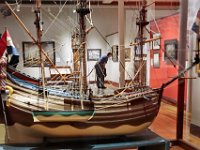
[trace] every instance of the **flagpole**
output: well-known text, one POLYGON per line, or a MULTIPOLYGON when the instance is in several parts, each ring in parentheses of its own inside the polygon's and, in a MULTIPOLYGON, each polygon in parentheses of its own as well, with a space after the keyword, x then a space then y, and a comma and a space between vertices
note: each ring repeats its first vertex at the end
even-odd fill
MULTIPOLYGON (((32 35, 29 30, 28 30, 24 24, 12 9, 8 3, 6 1, 5 3, 12 13, 22 27, 24 29, 34 42, 34 43, 38 44, 37 43, 37 41, 32 35)), ((43 54, 47 59, 52 66, 57 72, 64 82, 65 84, 66 82, 66 80, 59 71, 52 61, 46 53, 42 47, 41 50, 41 51, 43 54)), ((39 46, 37 45, 38 47, 39 49, 39 46)))

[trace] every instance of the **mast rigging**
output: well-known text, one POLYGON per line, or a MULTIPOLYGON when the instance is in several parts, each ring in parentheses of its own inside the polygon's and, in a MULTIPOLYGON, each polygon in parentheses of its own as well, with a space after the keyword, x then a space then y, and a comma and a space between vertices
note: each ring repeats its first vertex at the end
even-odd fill
POLYGON ((42 32, 41 23, 42 23, 40 19, 41 18, 40 13, 41 2, 40 0, 36 0, 36 5, 35 14, 36 18, 35 23, 37 31, 37 44, 39 48, 40 63, 41 75, 41 80, 42 78, 40 85, 41 86, 42 86, 42 91, 40 91, 41 89, 39 89, 39 93, 40 92, 44 93, 43 94, 44 99, 45 97, 45 82, 46 84, 45 78, 44 63, 43 58, 42 47, 41 42, 42 32))
MULTIPOLYGON (((139 48, 139 64, 141 65, 145 61, 144 59, 143 46, 145 43, 144 35, 144 31, 145 27, 150 23, 147 21, 146 20, 146 15, 147 11, 146 9, 147 5, 147 1, 145 0, 143 0, 143 5, 141 11, 140 9, 139 17, 136 22, 136 24, 139 28, 137 40, 138 38, 139 42, 138 41, 139 48)), ((144 65, 144 67, 140 70, 142 71, 138 72, 138 77, 135 79, 138 81, 139 85, 146 85, 146 80, 145 73, 146 65, 144 65)), ((136 73, 138 69, 140 66, 139 67, 137 63, 135 66, 135 71, 136 69, 135 73, 136 73)))

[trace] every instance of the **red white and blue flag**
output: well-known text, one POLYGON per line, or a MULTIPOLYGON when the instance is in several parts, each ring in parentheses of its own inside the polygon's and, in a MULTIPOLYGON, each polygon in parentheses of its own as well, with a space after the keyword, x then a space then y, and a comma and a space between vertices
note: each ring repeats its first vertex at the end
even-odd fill
POLYGON ((8 54, 9 54, 17 55, 18 57, 19 53, 17 51, 16 47, 14 45, 11 37, 9 32, 7 31, 9 30, 6 30, 7 38, 6 36, 7 46, 7 50, 8 54))
POLYGON ((7 29, 6 30, 3 35, 1 39, 0 40, 0 58, 2 57, 6 49, 7 49, 8 54, 10 54, 17 55, 18 57, 19 53, 17 51, 16 47, 14 45, 11 37, 10 34, 7 29))

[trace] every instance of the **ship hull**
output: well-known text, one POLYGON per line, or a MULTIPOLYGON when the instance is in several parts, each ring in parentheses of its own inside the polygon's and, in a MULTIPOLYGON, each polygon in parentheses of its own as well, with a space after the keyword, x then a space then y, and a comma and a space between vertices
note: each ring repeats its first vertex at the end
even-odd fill
MULTIPOLYGON (((129 100, 122 99, 114 100, 110 99, 110 101, 99 101, 95 102, 85 101, 83 102, 84 110, 92 110, 92 108, 95 108, 92 113, 84 116, 77 116, 80 114, 72 115, 67 115, 59 114, 47 116, 43 114, 35 116, 33 115, 34 109, 38 111, 44 110, 44 105, 40 103, 36 103, 30 95, 29 101, 28 99, 22 100, 15 100, 20 97, 20 92, 14 93, 4 104, 5 107, 7 127, 8 143, 35 143, 42 142, 44 138, 63 138, 80 137, 103 136, 124 135, 133 134, 143 130, 150 126, 153 121, 158 113, 160 104, 159 100, 160 90, 150 92, 138 97, 134 95, 129 94, 129 100), (35 117, 37 117, 37 121, 35 121, 35 117), (143 98, 148 96, 148 99, 143 98)), ((73 104, 71 103, 72 99, 64 99, 57 103, 51 103, 47 112, 54 111, 58 109, 62 112, 69 111, 83 111, 80 106, 78 100, 74 99, 73 104)))
POLYGON ((37 92, 39 87, 27 81, 25 82, 13 75, 8 75, 10 79, 6 82, 9 87, 9 94, 2 93, 2 107, 4 111, 4 118, 7 132, 7 143, 35 143, 42 142, 44 138, 69 138, 106 136, 135 134, 134 133, 144 130, 149 127, 159 112, 160 102, 162 94, 162 89, 152 89, 148 87, 136 88, 127 92, 123 90, 109 96, 103 96, 99 97, 94 95, 88 101, 88 98, 83 99, 77 96, 73 97, 71 92, 47 89, 46 99, 37 92))

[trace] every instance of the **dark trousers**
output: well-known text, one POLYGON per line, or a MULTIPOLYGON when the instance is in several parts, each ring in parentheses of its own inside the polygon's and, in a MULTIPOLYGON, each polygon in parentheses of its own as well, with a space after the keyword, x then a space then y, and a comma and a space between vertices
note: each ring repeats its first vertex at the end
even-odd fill
POLYGON ((95 65, 97 80, 97 87, 99 88, 104 87, 104 79, 106 75, 105 73, 106 71, 104 66, 98 63, 95 65))

